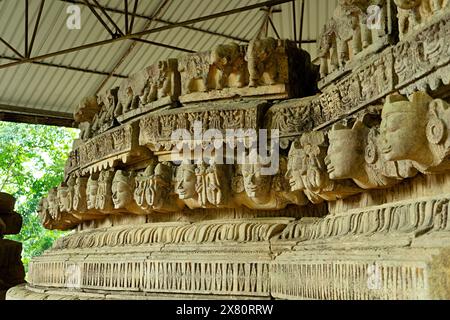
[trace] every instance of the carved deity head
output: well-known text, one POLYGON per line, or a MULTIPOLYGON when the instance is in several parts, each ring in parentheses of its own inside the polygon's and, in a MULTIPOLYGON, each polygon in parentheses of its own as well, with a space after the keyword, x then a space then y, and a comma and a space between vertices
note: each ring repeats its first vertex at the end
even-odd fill
POLYGON ((95 209, 98 189, 98 181, 94 179, 92 175, 91 175, 88 180, 86 189, 86 193, 87 209, 95 209))
POLYGON ((355 177, 355 172, 364 168, 364 164, 365 144, 367 133, 366 127, 358 120, 351 129, 338 125, 334 126, 332 130, 328 133, 329 145, 325 162, 330 179, 345 179, 355 177))
POLYGON ((196 184, 197 180, 195 172, 195 165, 191 164, 183 164, 178 167, 176 174, 176 179, 175 192, 178 194, 180 199, 184 200, 194 198, 196 197, 196 184))
POLYGON ((121 170, 117 170, 114 176, 112 183, 112 198, 115 209, 122 209, 127 207, 131 202, 133 198, 133 192, 132 187, 134 183, 133 178, 130 174, 125 172, 121 170))
POLYGON ((167 201, 170 200, 169 198, 171 191, 172 172, 172 168, 170 164, 166 163, 158 163, 155 168, 153 176, 150 178, 150 182, 147 190, 145 194, 146 198, 147 204, 155 208, 162 208, 167 201))
POLYGON ((302 148, 299 140, 292 142, 288 157, 287 170, 285 176, 288 179, 291 191, 300 191, 306 189, 303 181, 302 176, 305 172, 304 163, 304 159, 305 157, 303 148, 302 148))
POLYGON ((53 188, 49 190, 47 199, 48 203, 48 205, 49 213, 54 220, 57 220, 59 217, 59 212, 60 214, 59 207, 59 203, 57 195, 57 188, 53 188))
POLYGON ((260 201, 264 202, 269 200, 270 196, 270 189, 273 176, 267 175, 262 174, 261 170, 263 166, 261 163, 256 163, 254 164, 245 164, 241 165, 242 174, 243 176, 244 188, 248 196, 253 200, 260 201))
POLYGON ((428 150, 427 132, 428 106, 433 99, 423 92, 415 92, 412 96, 410 101, 406 98, 398 94, 394 94, 387 97, 382 113, 381 133, 382 137, 382 151, 386 160, 411 160, 420 162, 422 154, 428 150))

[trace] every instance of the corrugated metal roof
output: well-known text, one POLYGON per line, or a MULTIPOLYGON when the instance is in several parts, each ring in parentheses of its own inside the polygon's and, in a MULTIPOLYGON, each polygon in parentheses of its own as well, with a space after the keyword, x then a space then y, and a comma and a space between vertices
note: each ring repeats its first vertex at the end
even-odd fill
MULTIPOLYGON (((7 105, 71 113, 82 97, 94 94, 108 76, 33 64, 22 64, 16 66, 0 70, 0 105, 7 105)), ((110 35, 93 14, 87 6, 80 4, 81 14, 81 30, 70 30, 65 26, 69 15, 66 11, 70 1, 58 0, 46 0, 32 53, 32 57, 106 39, 112 39, 110 35)), ((132 40, 125 40, 110 44, 45 59, 42 62, 102 72, 110 73, 131 45, 132 40)), ((263 2, 262 0, 170 0, 157 18, 174 23, 263 2)), ((266 12, 256 9, 190 25, 193 27, 248 40, 254 37, 259 31, 266 12)), ((233 41, 224 37, 180 27, 141 37, 145 39, 195 51, 208 50, 217 44, 233 41)), ((0 36, 20 52, 24 53, 25 33, 24 20, 25 0, 0 0, 0 36)), ((143 43, 138 43, 114 73, 127 76, 162 59, 180 56, 184 52, 143 43)), ((315 40, 336 6, 338 0, 305 0, 304 22, 302 39, 315 40)), ((273 22, 281 38, 294 39, 293 9, 292 2, 276 6, 282 11, 273 13, 273 22)), ((140 0, 136 12, 141 16, 152 17, 163 1, 140 0)), ((133 32, 137 32, 166 25, 166 23, 152 21, 149 26, 149 19, 136 17, 133 32)), ((29 0, 29 40, 39 11, 40 0, 29 0)), ((98 0, 99 4, 113 10, 124 10, 124 0, 98 0)), ((124 31, 125 19, 123 14, 107 11, 112 18, 124 31)), ((297 34, 299 38, 301 12, 301 0, 296 0, 295 3, 297 34)), ((0 42, 0 56, 19 58, 12 51, 0 42)), ((315 58, 316 54, 316 46, 313 42, 301 45, 315 58)), ((121 79, 113 77, 106 83, 104 88, 109 88, 120 84, 121 79)), ((12 60, 0 58, 0 64, 12 63, 12 60)), ((269 27, 268 35, 275 37, 274 31, 269 27)), ((131 12, 134 1, 129 0, 129 9, 131 12)))

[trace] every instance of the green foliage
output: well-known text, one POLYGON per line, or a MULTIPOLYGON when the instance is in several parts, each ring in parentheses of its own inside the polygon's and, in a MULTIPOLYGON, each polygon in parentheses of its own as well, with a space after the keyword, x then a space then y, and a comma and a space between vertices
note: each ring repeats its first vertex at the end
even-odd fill
POLYGON ((23 243, 23 261, 27 270, 28 263, 31 258, 40 254, 51 246, 55 240, 64 234, 63 232, 51 231, 44 229, 36 212, 37 207, 41 198, 46 195, 49 189, 58 185, 63 180, 64 165, 71 147, 72 142, 76 137, 79 130, 39 125, 32 125, 0 122, 0 191, 9 193, 16 197, 17 201, 15 210, 23 216, 23 225, 21 234, 7 237, 23 243))

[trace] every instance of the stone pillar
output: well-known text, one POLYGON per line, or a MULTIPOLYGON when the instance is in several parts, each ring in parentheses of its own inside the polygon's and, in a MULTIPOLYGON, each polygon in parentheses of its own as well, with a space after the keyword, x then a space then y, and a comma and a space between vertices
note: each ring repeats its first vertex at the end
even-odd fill
POLYGON ((24 283, 25 274, 23 265, 21 261, 21 257, 22 245, 17 242, 5 239, 3 239, 4 235, 19 234, 22 224, 22 217, 17 213, 13 211, 15 202, 15 198, 10 195, 5 193, 0 193, 0 300, 4 299, 7 290, 19 284, 24 283))

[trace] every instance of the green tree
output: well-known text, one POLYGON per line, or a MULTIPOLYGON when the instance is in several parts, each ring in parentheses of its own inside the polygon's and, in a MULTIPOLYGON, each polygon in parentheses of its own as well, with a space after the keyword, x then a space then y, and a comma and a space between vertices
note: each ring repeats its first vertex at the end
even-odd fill
POLYGON ((17 201, 15 210, 23 216, 23 226, 20 234, 7 237, 23 243, 22 258, 27 271, 28 263, 31 258, 40 254, 51 246, 55 240, 64 234, 63 232, 46 230, 42 226, 36 211, 40 199, 46 195, 49 189, 58 185, 63 180, 64 166, 73 141, 77 137, 78 130, 58 127, 0 122, 0 191, 9 193, 16 197, 17 201))

